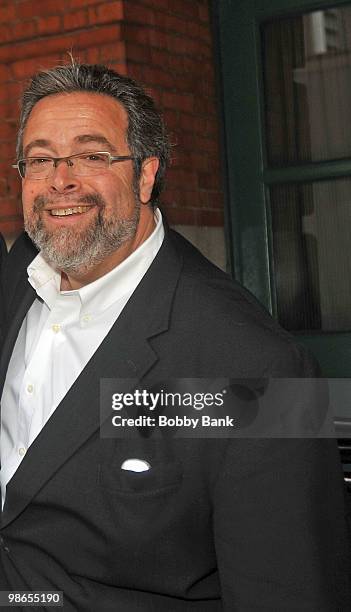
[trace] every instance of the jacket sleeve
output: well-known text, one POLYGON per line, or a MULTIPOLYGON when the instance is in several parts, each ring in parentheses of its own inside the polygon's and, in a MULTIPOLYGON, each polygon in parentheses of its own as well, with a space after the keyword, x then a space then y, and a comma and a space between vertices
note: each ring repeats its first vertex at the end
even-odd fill
POLYGON ((335 440, 327 439, 283 440, 279 439, 263 440, 230 440, 217 482, 214 500, 214 522, 215 540, 224 609, 249 612, 267 610, 322 612, 338 612, 351 610, 350 585, 350 566, 348 537, 345 517, 343 485, 337 448, 335 440))

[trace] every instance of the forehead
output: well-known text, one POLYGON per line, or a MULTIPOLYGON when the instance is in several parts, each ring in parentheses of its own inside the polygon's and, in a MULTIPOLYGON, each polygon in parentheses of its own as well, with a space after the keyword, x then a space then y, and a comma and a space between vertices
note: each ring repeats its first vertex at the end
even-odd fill
POLYGON ((126 141, 126 133, 128 125, 128 118, 124 107, 110 96, 91 92, 74 92, 47 96, 39 101, 32 110, 27 121, 23 136, 24 147, 34 139, 42 139, 49 140, 55 144, 64 145, 75 139, 78 135, 94 133, 101 134, 114 144, 118 144, 126 141))

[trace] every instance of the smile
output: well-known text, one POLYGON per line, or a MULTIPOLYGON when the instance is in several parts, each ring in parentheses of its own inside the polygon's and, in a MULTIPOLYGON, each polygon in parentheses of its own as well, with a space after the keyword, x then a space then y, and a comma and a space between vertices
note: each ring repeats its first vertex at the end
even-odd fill
POLYGON ((90 206, 75 206, 77 207, 73 207, 62 209, 52 209, 49 213, 53 216, 66 216, 74 214, 81 214, 86 212, 92 207, 90 206))

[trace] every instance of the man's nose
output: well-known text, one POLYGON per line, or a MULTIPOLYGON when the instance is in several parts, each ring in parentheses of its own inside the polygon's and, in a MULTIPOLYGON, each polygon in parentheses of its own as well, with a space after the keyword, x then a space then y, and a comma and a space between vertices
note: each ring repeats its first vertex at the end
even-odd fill
POLYGON ((80 183, 79 178, 72 174, 72 168, 70 160, 60 160, 53 169, 53 174, 48 180, 50 183, 50 190, 61 193, 66 192, 74 191, 80 187, 80 183))

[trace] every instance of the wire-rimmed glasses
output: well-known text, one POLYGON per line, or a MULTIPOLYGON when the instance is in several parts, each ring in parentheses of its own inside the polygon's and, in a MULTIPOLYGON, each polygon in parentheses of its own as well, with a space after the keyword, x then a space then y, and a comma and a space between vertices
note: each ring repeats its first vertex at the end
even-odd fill
POLYGON ((58 165, 62 161, 66 163, 70 171, 73 176, 87 176, 98 175, 109 169, 112 163, 136 159, 131 155, 115 156, 108 152, 102 151, 88 152, 80 153, 64 157, 55 157, 45 156, 29 157, 18 160, 17 164, 13 164, 12 167, 17 169, 22 179, 41 180, 52 177, 58 165))

